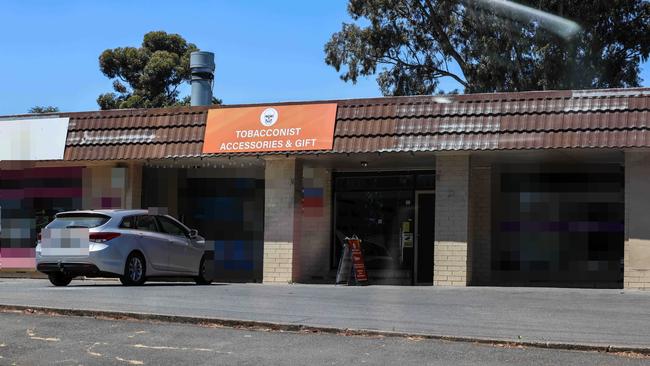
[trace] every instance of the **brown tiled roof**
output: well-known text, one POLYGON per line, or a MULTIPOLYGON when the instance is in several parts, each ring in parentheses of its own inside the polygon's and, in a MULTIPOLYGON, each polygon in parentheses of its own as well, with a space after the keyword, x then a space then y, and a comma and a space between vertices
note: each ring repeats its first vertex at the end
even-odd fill
POLYGON ((650 89, 629 89, 504 93, 435 97, 390 98, 369 100, 352 100, 339 102, 335 135, 334 151, 351 153, 370 152, 526 149, 577 148, 618 148, 650 146, 650 89))
POLYGON ((149 159, 197 156, 201 153, 207 113, 207 107, 179 108, 139 110, 119 110, 95 112, 75 113, 69 114, 70 120, 64 158, 66 160, 102 160, 149 159))
MULTIPOLYGON (((427 96, 356 99, 335 101, 338 105, 334 142, 332 153, 471 150, 650 147, 650 88, 475 94, 452 96, 427 96)), ((180 108, 137 110, 120 110, 62 114, 70 119, 65 155, 66 160, 150 159, 200 156, 208 107, 184 107, 180 108)))

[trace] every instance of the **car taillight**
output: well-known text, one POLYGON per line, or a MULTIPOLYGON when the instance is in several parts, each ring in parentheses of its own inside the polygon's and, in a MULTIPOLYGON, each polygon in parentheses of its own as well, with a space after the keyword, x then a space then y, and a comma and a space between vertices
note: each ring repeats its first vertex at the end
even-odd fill
POLYGON ((98 233, 90 233, 89 238, 90 242, 103 243, 109 241, 121 235, 120 233, 108 232, 100 232, 98 233))

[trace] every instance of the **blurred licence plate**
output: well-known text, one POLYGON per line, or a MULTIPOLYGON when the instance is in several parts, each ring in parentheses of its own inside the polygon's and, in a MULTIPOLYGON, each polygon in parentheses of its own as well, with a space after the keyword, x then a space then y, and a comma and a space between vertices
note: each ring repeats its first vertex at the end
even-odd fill
POLYGON ((89 256, 89 228, 64 228, 62 229, 43 229, 41 236, 41 254, 44 256, 89 256))

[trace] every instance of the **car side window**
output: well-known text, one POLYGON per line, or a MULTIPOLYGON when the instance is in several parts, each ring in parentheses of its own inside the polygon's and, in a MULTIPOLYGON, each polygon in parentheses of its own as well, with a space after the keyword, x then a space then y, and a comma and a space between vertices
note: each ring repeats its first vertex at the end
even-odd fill
POLYGON ((154 217, 149 215, 143 215, 137 217, 136 224, 135 228, 138 230, 157 232, 158 230, 154 217))
POLYGON ((136 225, 136 216, 127 216, 129 217, 124 217, 121 223, 120 224, 120 228, 129 229, 135 229, 136 225))
POLYGON ((159 222, 162 228, 163 232, 168 234, 186 237, 186 231, 180 226, 172 220, 164 216, 157 216, 159 222))

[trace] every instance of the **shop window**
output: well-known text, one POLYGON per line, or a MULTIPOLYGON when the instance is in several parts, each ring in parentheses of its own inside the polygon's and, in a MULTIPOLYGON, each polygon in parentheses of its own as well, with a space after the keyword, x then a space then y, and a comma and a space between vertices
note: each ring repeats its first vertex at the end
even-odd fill
POLYGON ((165 207, 172 216, 189 228, 196 229, 205 240, 207 246, 214 249, 214 275, 216 280, 226 282, 262 282, 264 223, 264 174, 252 169, 243 169, 224 174, 222 170, 203 169, 146 168, 143 171, 143 192, 143 207, 165 207))
POLYGON ((83 167, 57 167, 55 168, 32 168, 17 170, 0 170, 0 226, 2 230, 0 234, 0 255, 2 259, 2 268, 33 268, 35 264, 34 259, 37 234, 49 223, 53 220, 55 215, 60 212, 81 209, 82 205, 82 185, 83 167))
POLYGON ((417 175, 416 176, 416 189, 419 190, 434 190, 435 188, 435 174, 419 174, 417 175))
POLYGON ((413 176, 409 175, 385 175, 381 176, 357 176, 339 177, 336 181, 336 185, 335 189, 338 191, 365 191, 369 189, 376 190, 398 190, 413 187, 413 176))
POLYGON ((622 270, 624 215, 623 174, 621 166, 603 165, 573 167, 534 167, 502 166, 499 177, 498 196, 494 201, 495 238, 493 244, 493 278, 500 284, 530 284, 582 286, 619 287, 622 283, 622 270))

